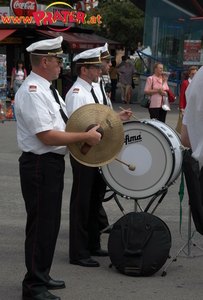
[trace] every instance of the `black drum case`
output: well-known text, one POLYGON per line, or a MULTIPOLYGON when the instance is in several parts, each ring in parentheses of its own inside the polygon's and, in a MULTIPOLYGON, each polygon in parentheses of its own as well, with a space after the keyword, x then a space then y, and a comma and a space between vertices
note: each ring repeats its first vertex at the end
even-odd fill
POLYGON ((122 217, 114 224, 109 237, 108 246, 109 256, 113 266, 121 273, 132 276, 149 276, 157 272, 165 263, 168 257, 171 246, 171 234, 167 225, 158 217, 145 212, 131 212, 122 217))

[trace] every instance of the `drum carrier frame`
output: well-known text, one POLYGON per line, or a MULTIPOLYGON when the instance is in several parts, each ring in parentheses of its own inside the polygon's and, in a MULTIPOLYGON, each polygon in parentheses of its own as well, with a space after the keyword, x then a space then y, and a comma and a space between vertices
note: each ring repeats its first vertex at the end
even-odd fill
MULTIPOLYGON (((143 212, 148 212, 148 211, 154 202, 158 197, 160 197, 155 206, 151 212, 151 214, 153 214, 161 202, 162 202, 168 191, 168 187, 170 186, 165 186, 162 190, 158 191, 151 199, 145 208, 145 209, 142 208, 138 201, 139 199, 134 198, 130 198, 135 201, 135 212, 137 211, 137 207, 139 207, 140 211, 143 212)), ((107 188, 106 193, 111 192, 113 193, 108 197, 104 199, 103 198, 103 202, 109 202, 113 197, 115 201, 124 216, 126 213, 124 209, 119 200, 116 192, 109 189, 108 190, 107 188)), ((111 229, 113 225, 109 225, 100 232, 102 233, 106 231, 106 230, 111 229)), ((125 198, 129 198, 124 196, 122 197, 125 198)))

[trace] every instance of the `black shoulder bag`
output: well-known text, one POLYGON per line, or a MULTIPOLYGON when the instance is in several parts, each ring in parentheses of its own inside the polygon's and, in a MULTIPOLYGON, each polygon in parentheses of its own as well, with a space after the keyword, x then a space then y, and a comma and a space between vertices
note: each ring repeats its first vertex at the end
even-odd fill
MULTIPOLYGON (((140 103, 141 107, 148 108, 149 108, 151 100, 150 101, 149 95, 144 94, 144 96, 141 100, 140 103)), ((152 90, 153 88, 153 77, 152 79, 152 90)))

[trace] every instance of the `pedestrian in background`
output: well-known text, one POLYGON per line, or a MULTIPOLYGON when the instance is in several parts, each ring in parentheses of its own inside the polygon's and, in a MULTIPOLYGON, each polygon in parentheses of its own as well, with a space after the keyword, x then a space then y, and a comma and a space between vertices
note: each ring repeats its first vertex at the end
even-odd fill
POLYGON ((150 118, 152 119, 156 119, 165 123, 165 122, 167 111, 163 110, 162 107, 163 96, 167 96, 167 92, 164 91, 169 89, 165 76, 163 74, 163 64, 159 62, 156 62, 153 67, 154 73, 153 75, 148 77, 145 86, 144 93, 150 97, 150 105, 149 110, 150 118))
POLYGON ((116 61, 114 60, 112 60, 112 66, 110 68, 109 73, 111 81, 111 101, 115 101, 116 100, 116 96, 117 82, 117 68, 116 61))
POLYGON ((179 105, 179 109, 184 116, 184 112, 186 105, 186 95, 185 97, 186 90, 191 82, 194 76, 198 70, 199 69, 195 66, 191 66, 188 70, 188 79, 182 81, 184 82, 181 83, 180 94, 179 105))
POLYGON ((132 86, 133 76, 136 72, 134 65, 133 65, 129 59, 127 59, 125 63, 125 65, 123 65, 117 69, 117 71, 121 79, 120 78, 121 84, 121 97, 122 103, 129 103, 130 101, 130 90, 132 93, 132 86))
POLYGON ((188 79, 183 80, 182 84, 181 85, 180 91, 179 106, 179 113, 177 125, 175 129, 179 134, 181 134, 182 126, 182 122, 186 105, 186 91, 194 76, 198 70, 199 69, 195 66, 191 66, 188 70, 188 79))
POLYGON ((19 59, 16 64, 16 67, 12 69, 11 82, 11 89, 13 89, 14 93, 16 93, 23 82, 27 76, 27 72, 25 68, 22 66, 24 66, 24 62, 20 59, 19 59))

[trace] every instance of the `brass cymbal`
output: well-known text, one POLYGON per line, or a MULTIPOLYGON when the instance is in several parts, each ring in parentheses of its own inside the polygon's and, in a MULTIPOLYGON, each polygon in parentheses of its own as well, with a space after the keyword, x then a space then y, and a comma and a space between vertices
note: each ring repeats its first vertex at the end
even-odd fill
POLYGON ((103 136, 101 140, 97 145, 90 148, 86 155, 81 152, 85 143, 77 143, 69 144, 68 148, 72 156, 79 162, 87 166, 93 166, 95 167, 102 166, 109 163, 115 159, 121 150, 123 146, 124 140, 124 133, 123 124, 118 115, 114 110, 105 105, 101 105, 96 103, 94 104, 88 104, 83 106, 78 109, 72 114, 68 120, 66 127, 66 132, 86 132, 91 125, 95 125, 99 124, 103 132, 103 136))

